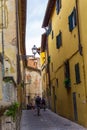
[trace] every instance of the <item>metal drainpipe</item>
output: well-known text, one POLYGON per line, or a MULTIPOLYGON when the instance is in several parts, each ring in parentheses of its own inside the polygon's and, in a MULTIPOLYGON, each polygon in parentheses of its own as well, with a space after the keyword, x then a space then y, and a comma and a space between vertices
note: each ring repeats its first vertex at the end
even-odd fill
MULTIPOLYGON (((48 65, 48 75, 49 83, 50 95, 51 97, 51 88, 50 77, 50 73, 49 62, 48 65)), ((47 58, 49 56, 48 43, 48 41, 46 41, 47 47, 47 58)), ((50 99, 48 99, 49 101, 49 108, 51 109, 50 99)), ((48 31, 46 30, 48 29, 44 28, 46 32, 48 31)))
POLYGON ((3 0, 1 0, 1 5, 2 9, 1 7, 2 11, 1 9, 2 13, 1 11, 2 15, 2 53, 3 61, 2 70, 3 78, 5 73, 4 72, 4 36, 3 23, 3 0))
MULTIPOLYGON (((79 43, 78 44, 79 44, 79 47, 81 47, 81 49, 82 49, 82 45, 81 45, 80 26, 79 26, 79 15, 78 15, 78 0, 76 0, 76 11, 77 11, 77 27, 78 27, 78 40, 79 40, 79 43)), ((83 57, 83 54, 81 53, 82 59, 83 59, 83 73, 84 73, 84 82, 85 82, 85 94, 86 94, 86 100, 87 100, 87 90, 86 89, 85 63, 84 63, 84 57, 83 57)), ((82 50, 81 50, 82 51, 82 50)))
POLYGON ((78 0, 76 0, 76 9, 77 13, 76 11, 77 15, 77 21, 78 33, 78 42, 79 40, 78 46, 80 55, 82 55, 82 47, 81 43, 80 30, 79 21, 78 8, 78 0))
POLYGON ((19 52, 19 48, 18 41, 19 43, 18 36, 18 23, 19 25, 18 20, 19 22, 18 15, 18 0, 15 0, 16 5, 15 3, 16 9, 16 32, 17 44, 17 82, 19 85, 20 79, 20 61, 19 52), (18 73, 19 73, 19 74, 18 75, 18 73))

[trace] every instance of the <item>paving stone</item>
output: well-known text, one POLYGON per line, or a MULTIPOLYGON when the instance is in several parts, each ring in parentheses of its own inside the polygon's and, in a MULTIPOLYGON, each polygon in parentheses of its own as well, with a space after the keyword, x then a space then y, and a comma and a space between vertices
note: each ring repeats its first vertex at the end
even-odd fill
POLYGON ((20 125, 21 129, 19 130, 87 130, 87 128, 84 128, 84 127, 73 122, 69 120, 58 115, 47 109, 45 110, 47 111, 43 111, 41 108, 41 112, 40 116, 37 116, 34 112, 34 110, 23 110, 22 112, 22 116, 20 125))

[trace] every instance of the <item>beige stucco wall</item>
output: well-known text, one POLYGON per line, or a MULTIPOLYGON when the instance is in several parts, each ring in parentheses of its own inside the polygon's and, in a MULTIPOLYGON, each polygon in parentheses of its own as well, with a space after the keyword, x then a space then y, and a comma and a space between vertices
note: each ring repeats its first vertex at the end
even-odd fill
POLYGON ((0 100, 2 100, 2 64, 0 62, 0 100))
MULTIPOLYGON (((13 0, 14 1, 5 0, 1 1, 3 0, 0 0, 0 53, 3 53, 4 52, 3 58, 4 60, 3 64, 4 66, 4 75, 2 76, 12 76, 16 82, 17 78, 17 65, 16 61, 17 62, 16 58, 17 52, 17 46, 16 31, 16 8, 15 1, 13 0), (3 16, 3 21, 2 19, 3 16)), ((2 92, 2 85, 0 84, 1 85, 0 89, 0 93, 3 93, 2 92)), ((1 71, 0 73, 2 73, 2 68, 1 71)), ((2 94, 0 94, 1 97, 2 94)), ((0 83, 2 80, 1 78, 1 80, 0 83)))
MULTIPOLYGON (((12 75, 15 79, 16 81, 16 56, 17 52, 16 45, 17 45, 16 40, 16 13, 15 6, 16 8, 15 4, 15 1, 11 1, 7 0, 8 1, 3 0, 3 5, 2 7, 1 4, 0 7, 1 11, 3 6, 3 9, 3 18, 4 16, 3 21, 3 25, 4 23, 3 27, 0 27, 0 44, 1 42, 0 46, 0 50, 2 53, 3 49, 2 51, 2 45, 3 43, 4 53, 4 57, 7 62, 8 59, 8 64, 10 64, 9 72, 11 76, 12 75), (3 41, 2 38, 2 34, 3 36, 3 41)), ((1 3, 1 0, 0 1, 0 5, 1 3)), ((6 66, 5 67, 6 69, 6 66)))
POLYGON ((41 74, 40 67, 41 69, 40 64, 40 58, 29 57, 27 60, 27 68, 25 70, 25 83, 26 93, 25 91, 26 95, 26 104, 31 103, 35 104, 34 103, 35 97, 38 95, 42 97, 42 85, 41 74))
POLYGON ((16 69, 17 66, 16 65, 16 61, 17 47, 16 49, 17 44, 16 41, 17 43, 16 38, 16 13, 15 6, 16 8, 15 3, 15 1, 8 1, 6 2, 7 10, 8 24, 7 28, 5 29, 4 30, 4 47, 5 55, 6 59, 10 59, 8 61, 10 65, 9 71, 9 75, 13 76, 16 81, 16 77, 17 79, 16 75, 17 72, 16 69))
POLYGON ((29 103, 34 101, 36 96, 38 95, 42 97, 42 88, 41 81, 41 77, 40 73, 37 72, 33 70, 32 71, 28 69, 27 68, 25 73, 27 78, 28 75, 31 76, 30 82, 29 80, 26 80, 25 84, 26 90, 26 104, 28 104, 28 96, 30 96, 29 103))

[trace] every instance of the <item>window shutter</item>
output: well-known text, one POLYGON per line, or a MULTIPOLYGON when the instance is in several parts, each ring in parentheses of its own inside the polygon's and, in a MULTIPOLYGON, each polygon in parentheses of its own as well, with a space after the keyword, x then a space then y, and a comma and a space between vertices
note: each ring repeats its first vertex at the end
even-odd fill
POLYGON ((56 38, 56 47, 59 49, 62 44, 61 31, 58 36, 56 38))
POLYGON ((51 32, 52 28, 52 22, 50 22, 48 26, 48 29, 46 33, 47 33, 47 37, 51 32))
POLYGON ((59 12, 59 0, 56 0, 56 11, 58 15, 59 12))
POLYGON ((59 40, 59 36, 57 36, 56 39, 56 46, 58 50, 60 47, 59 40))
POLYGON ((76 9, 74 8, 73 12, 71 14, 68 18, 69 24, 69 30, 72 31, 74 27, 75 27, 77 23, 76 18, 76 9))
POLYGON ((3 63, 3 56, 1 52, 0 55, 0 62, 3 63))
POLYGON ((73 29, 73 25, 72 18, 72 14, 68 17, 69 21, 69 30, 72 31, 73 29))
POLYGON ((61 0, 56 0, 56 11, 58 15, 61 7, 61 0))
POLYGON ((76 14, 76 10, 75 7, 73 13, 74 17, 75 25, 77 25, 76 14))
POLYGON ((52 40, 54 37, 54 33, 52 29, 52 40))
POLYGON ((49 55, 48 57, 48 63, 52 62, 51 61, 51 57, 49 55))
POLYGON ((56 79, 56 85, 58 88, 58 79, 56 79))
POLYGON ((65 65, 65 77, 70 79, 70 69, 69 64, 69 60, 66 60, 65 65))
POLYGON ((75 69, 76 81, 77 84, 80 83, 80 74, 79 67, 79 63, 78 63, 76 64, 75 65, 75 69))
POLYGON ((49 28, 46 32, 47 36, 49 35, 49 28))
POLYGON ((69 60, 66 60, 64 65, 65 67, 65 78, 64 83, 66 88, 70 88, 71 87, 70 82, 70 71, 69 60))
POLYGON ((58 40, 61 47, 62 44, 62 40, 61 37, 62 33, 60 31, 58 40))
POLYGON ((59 0, 59 8, 61 8, 61 0, 59 0))

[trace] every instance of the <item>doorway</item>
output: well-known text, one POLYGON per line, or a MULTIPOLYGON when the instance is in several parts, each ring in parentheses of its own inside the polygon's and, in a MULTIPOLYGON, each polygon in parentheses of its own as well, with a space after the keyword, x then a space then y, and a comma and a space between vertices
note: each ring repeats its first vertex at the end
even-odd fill
POLYGON ((56 96, 55 91, 55 87, 53 85, 53 97, 54 107, 54 111, 56 114, 56 96))
POLYGON ((74 117, 75 121, 78 121, 78 116, 77 109, 76 96, 76 92, 73 92, 73 101, 74 113, 74 117))

